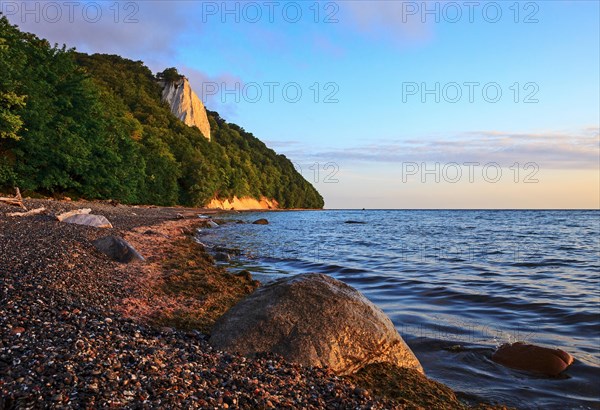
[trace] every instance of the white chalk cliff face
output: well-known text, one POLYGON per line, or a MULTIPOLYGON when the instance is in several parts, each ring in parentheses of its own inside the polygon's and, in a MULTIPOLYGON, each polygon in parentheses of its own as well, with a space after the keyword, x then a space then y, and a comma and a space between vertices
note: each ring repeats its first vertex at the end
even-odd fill
POLYGON ((211 137, 209 120, 204 105, 200 99, 192 89, 187 78, 184 77, 176 82, 169 82, 161 81, 160 83, 163 88, 162 100, 168 103, 171 109, 172 113, 187 125, 198 127, 204 136, 210 141, 211 137))

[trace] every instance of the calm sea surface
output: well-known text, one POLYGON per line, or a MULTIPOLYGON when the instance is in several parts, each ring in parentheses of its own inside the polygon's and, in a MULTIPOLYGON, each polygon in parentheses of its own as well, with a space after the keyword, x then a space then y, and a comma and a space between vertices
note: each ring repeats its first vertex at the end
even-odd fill
POLYGON ((228 265, 232 270, 249 269, 258 280, 265 282, 285 275, 309 272, 326 273, 355 287, 387 313, 421 362, 428 376, 469 396, 480 397, 525 409, 600 408, 600 211, 385 211, 304 211, 235 214, 228 217, 250 221, 265 217, 271 225, 231 224, 200 232, 199 240, 208 245, 219 245, 242 250, 228 265), (577 359, 562 379, 545 379, 502 367, 490 360, 491 353, 500 343, 520 341, 564 348, 577 359), (463 346, 457 351, 448 347, 463 346), (364 223, 347 224, 350 220, 364 223))

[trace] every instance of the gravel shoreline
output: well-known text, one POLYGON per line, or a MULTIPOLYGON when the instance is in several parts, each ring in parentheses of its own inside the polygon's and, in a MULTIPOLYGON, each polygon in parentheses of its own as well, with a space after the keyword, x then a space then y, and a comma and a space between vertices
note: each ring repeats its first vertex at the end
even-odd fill
MULTIPOLYGON (((249 275, 231 275, 216 267, 211 257, 190 236, 199 221, 196 215, 217 212, 198 209, 124 206, 103 202, 26 200, 27 209, 46 207, 47 213, 23 218, 5 216, 19 209, 0 203, 0 409, 27 408, 231 408, 254 409, 284 408, 295 409, 377 409, 472 408, 459 400, 452 390, 419 374, 406 374, 405 369, 373 368, 349 378, 340 378, 327 369, 305 367, 287 362, 272 354, 250 359, 213 350, 208 344, 205 333, 217 317, 256 286, 249 275), (92 241, 107 235, 123 236, 147 258, 146 262, 125 265, 114 262, 94 249, 92 241), (55 214, 80 208, 92 208, 92 213, 107 217, 115 228, 101 229, 57 222, 55 214)), ((477 404, 475 408, 503 408, 477 404)))
POLYGON ((61 223, 46 215, 10 219, 4 215, 17 209, 0 204, 0 408, 86 408, 95 407, 160 408, 398 408, 405 407, 385 400, 375 400, 365 391, 323 369, 301 367, 271 356, 248 359, 215 351, 207 344, 205 335, 197 331, 182 331, 153 327, 125 317, 113 308, 131 292, 127 277, 119 265, 94 250, 90 241, 109 234, 125 235, 134 228, 156 225, 175 218, 185 210, 174 208, 136 208, 92 202, 88 203, 30 200, 25 203, 29 209, 45 206, 51 214, 84 207, 92 208, 93 213, 104 215, 113 223, 114 229, 103 230, 61 223))

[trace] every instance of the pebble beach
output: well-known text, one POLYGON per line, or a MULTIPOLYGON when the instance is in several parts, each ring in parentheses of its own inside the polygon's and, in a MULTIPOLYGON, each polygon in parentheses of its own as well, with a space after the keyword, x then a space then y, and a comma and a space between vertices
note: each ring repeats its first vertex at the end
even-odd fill
MULTIPOLYGON (((112 308, 128 295, 128 280, 135 280, 114 273, 121 273, 119 266, 94 250, 89 242, 106 233, 94 228, 59 223, 47 215, 19 219, 0 216, 0 330, 0 408, 87 408, 92 407, 171 408, 268 408, 281 407, 324 408, 384 408, 385 402, 373 402, 364 391, 338 378, 327 370, 303 368, 266 356, 251 360, 214 351, 206 342, 206 336, 199 332, 152 327, 121 316, 112 308)), ((93 203, 94 212, 107 216, 120 234, 136 227, 155 225, 178 217, 176 209, 118 207, 93 203)), ((81 206, 57 202, 30 203, 26 202, 28 209, 44 205, 50 212, 74 209, 81 206)), ((13 207, 0 205, 0 214, 15 211, 13 207)))
MULTIPOLYGON (((162 266, 155 260, 166 256, 150 250, 140 237, 151 243, 161 237, 165 245, 185 237, 184 233, 198 223, 198 210, 185 210, 178 208, 130 207, 102 202, 84 203, 43 200, 26 200, 27 209, 46 207, 46 213, 22 218, 6 217, 7 213, 16 211, 15 207, 0 204, 0 409, 19 408, 95 408, 106 407, 129 408, 330 408, 334 409, 423 408, 422 404, 396 397, 392 399, 376 396, 350 379, 338 377, 327 369, 305 367, 287 362, 274 355, 261 355, 252 359, 216 351, 209 346, 206 332, 154 320, 131 302, 146 298, 147 305, 152 306, 154 294, 147 282, 149 275, 143 264, 162 266), (90 242, 105 235, 119 235, 138 245, 148 261, 125 266, 111 260, 94 249, 90 242), (58 222, 54 214, 84 207, 92 208, 92 213, 106 216, 113 225, 113 229, 101 229, 58 222)), ((444 408, 451 403, 462 406, 450 392, 451 397, 435 407, 444 408)), ((442 395, 435 395, 424 400, 439 401, 442 395)), ((207 262, 213 262, 198 245, 207 262)))

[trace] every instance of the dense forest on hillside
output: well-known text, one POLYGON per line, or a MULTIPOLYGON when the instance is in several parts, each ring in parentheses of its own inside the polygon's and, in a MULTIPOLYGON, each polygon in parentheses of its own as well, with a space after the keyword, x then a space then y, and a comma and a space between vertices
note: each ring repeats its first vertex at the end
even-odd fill
POLYGON ((85 55, 65 48, 53 47, 45 40, 19 30, 2 17, 0 21, 0 153, 0 191, 19 185, 22 190, 49 195, 60 193, 92 199, 116 199, 125 203, 202 206, 214 198, 226 199, 235 196, 267 197, 276 199, 282 207, 319 208, 323 206, 323 198, 295 169, 285 156, 279 155, 241 127, 226 122, 216 112, 208 111, 213 142, 208 142, 197 128, 186 126, 171 113, 167 105, 161 102, 161 89, 151 71, 141 62, 110 55, 85 55))

